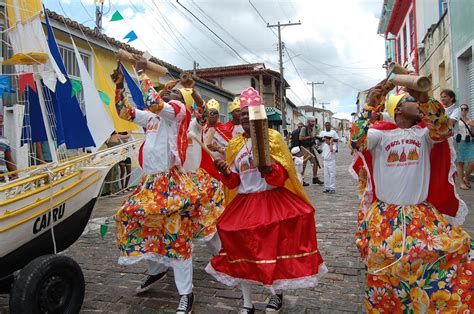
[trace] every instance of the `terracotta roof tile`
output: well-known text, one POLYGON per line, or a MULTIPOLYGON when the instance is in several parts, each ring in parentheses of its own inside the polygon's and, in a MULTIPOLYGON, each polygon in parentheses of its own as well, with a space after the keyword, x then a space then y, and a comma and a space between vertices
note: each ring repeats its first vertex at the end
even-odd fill
MULTIPOLYGON (((49 18, 59 23, 65 24, 69 27, 83 32, 86 36, 90 36, 96 39, 102 40, 108 43, 118 49, 119 48, 123 49, 131 53, 142 55, 144 52, 137 49, 125 43, 121 42, 114 38, 108 36, 102 33, 95 29, 92 29, 69 18, 63 16, 46 8, 46 12, 49 18)), ((156 63, 169 69, 179 73, 188 72, 180 68, 155 57, 151 57, 150 61, 156 63)), ((200 82, 208 86, 221 91, 225 93, 229 94, 229 97, 233 97, 233 93, 214 84, 204 79, 199 77, 193 76, 196 82, 200 82)))

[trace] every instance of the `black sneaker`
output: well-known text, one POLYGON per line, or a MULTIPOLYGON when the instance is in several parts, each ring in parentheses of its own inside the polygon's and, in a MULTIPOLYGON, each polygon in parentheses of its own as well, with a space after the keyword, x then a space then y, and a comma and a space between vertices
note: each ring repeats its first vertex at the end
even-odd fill
POLYGON ((253 305, 252 308, 244 307, 240 310, 239 314, 254 314, 255 312, 255 308, 253 305))
POLYGON ((162 279, 166 277, 166 273, 168 273, 166 271, 155 275, 148 275, 139 287, 136 288, 136 294, 144 292, 148 290, 155 284, 162 279))
POLYGON ((324 184, 324 182, 319 180, 319 178, 317 177, 313 177, 312 182, 314 184, 320 184, 320 185, 324 184))
POLYGON ((306 182, 303 181, 302 185, 305 186, 309 186, 310 184, 306 182))
POLYGON ((330 191, 328 189, 324 189, 323 192, 324 193, 328 193, 330 191))
POLYGON ((283 295, 281 294, 277 294, 275 295, 271 295, 268 303, 265 310, 266 313, 279 313, 281 309, 283 301, 283 295))
POLYGON ((189 294, 180 296, 180 301, 178 307, 176 311, 176 314, 187 314, 192 313, 194 298, 193 292, 189 294))

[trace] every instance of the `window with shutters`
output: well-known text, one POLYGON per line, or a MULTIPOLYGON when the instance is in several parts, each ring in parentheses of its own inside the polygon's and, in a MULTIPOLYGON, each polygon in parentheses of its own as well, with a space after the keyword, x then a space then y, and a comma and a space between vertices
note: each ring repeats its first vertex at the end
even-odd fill
POLYGON ((414 15, 412 10, 409 15, 409 19, 410 41, 410 51, 413 51, 415 48, 415 30, 414 15))

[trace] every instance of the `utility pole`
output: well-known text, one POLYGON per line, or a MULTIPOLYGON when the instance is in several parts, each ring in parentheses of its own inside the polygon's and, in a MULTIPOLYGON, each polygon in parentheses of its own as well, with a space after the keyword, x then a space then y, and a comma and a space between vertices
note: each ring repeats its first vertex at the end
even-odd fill
POLYGON ((312 100, 313 114, 313 118, 315 115, 315 104, 314 89, 314 85, 321 85, 325 83, 323 82, 308 82, 307 85, 311 85, 312 87, 312 100))
POLYGON ((322 111, 323 122, 323 126, 324 128, 325 120, 325 105, 329 105, 330 103, 323 102, 319 103, 322 105, 323 113, 322 111))
POLYGON ((292 22, 281 24, 283 23, 278 22, 277 24, 271 25, 267 23, 267 27, 271 28, 276 27, 278 28, 278 37, 279 45, 278 43, 279 55, 280 78, 280 99, 282 115, 282 131, 286 130, 286 100, 284 94, 285 88, 284 84, 283 61, 283 50, 281 36, 281 28, 286 26, 290 26, 301 25, 300 21, 296 23, 290 23, 292 22))
POLYGON ((100 33, 102 30, 102 26, 103 8, 103 0, 99 1, 96 1, 96 25, 95 29, 99 31, 100 33))
POLYGON ((196 76, 196 72, 198 67, 199 67, 199 63, 198 63, 195 61, 193 61, 193 75, 196 76))

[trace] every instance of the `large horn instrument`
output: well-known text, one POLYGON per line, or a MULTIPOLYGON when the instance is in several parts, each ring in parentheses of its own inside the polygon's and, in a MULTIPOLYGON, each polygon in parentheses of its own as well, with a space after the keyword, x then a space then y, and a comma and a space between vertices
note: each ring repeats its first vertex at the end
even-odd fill
POLYGON ((422 76, 410 75, 408 70, 396 63, 392 63, 389 67, 389 72, 388 81, 392 82, 396 85, 406 87, 410 89, 422 92, 428 92, 431 88, 431 82, 429 78, 422 76))
MULTIPOLYGON (((146 70, 150 73, 152 73, 158 76, 165 76, 167 72, 168 72, 166 68, 155 63, 148 61, 147 60, 146 70)), ((117 52, 118 59, 121 61, 127 61, 134 64, 135 60, 132 54, 120 48, 117 52)))

